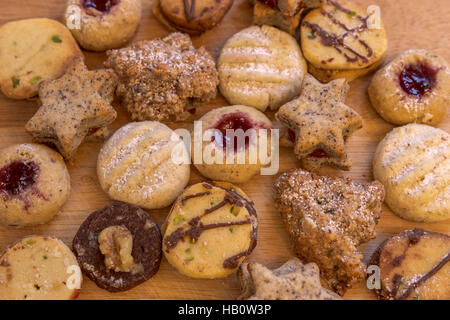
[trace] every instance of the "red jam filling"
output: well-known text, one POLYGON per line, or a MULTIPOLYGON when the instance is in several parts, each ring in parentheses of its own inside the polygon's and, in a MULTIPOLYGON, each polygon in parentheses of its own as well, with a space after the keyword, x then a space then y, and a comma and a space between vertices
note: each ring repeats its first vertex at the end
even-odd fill
POLYGON ((330 156, 322 149, 318 149, 309 154, 310 157, 321 158, 326 158, 330 156))
POLYGON ((88 131, 87 136, 90 136, 94 134, 99 130, 101 129, 98 127, 94 128, 90 128, 88 131))
MULTIPOLYGON (((235 113, 231 113, 223 115, 219 121, 215 124, 214 128, 218 130, 222 133, 223 139, 223 146, 225 149, 227 145, 232 143, 231 141, 232 137, 227 136, 227 129, 237 131, 235 130, 242 129, 245 134, 247 130, 252 129, 256 129, 254 124, 249 118, 248 114, 241 112, 237 112, 235 113)), ((238 135, 234 131, 234 150, 236 151, 238 148, 238 135)), ((249 137, 245 135, 245 145, 247 148, 249 141, 249 137)), ((213 141, 216 139, 213 137, 213 141)))
POLYGON ((294 131, 290 129, 289 128, 287 132, 288 134, 288 138, 291 142, 295 143, 296 135, 294 131))
POLYGON ((38 165, 32 161, 23 162, 25 161, 15 161, 10 164, 0 169, 0 192, 4 192, 10 195, 18 195, 25 190, 33 186, 36 181, 39 169, 38 165))
POLYGON ((95 9, 101 12, 109 12, 110 10, 113 6, 118 4, 120 0, 84 0, 83 6, 86 8, 90 7, 95 9))
POLYGON ((406 65, 402 71, 399 76, 399 81, 402 88, 407 94, 415 96, 420 98, 426 93, 432 90, 436 83, 436 78, 438 69, 433 67, 426 63, 421 63, 419 64, 412 64, 406 65))

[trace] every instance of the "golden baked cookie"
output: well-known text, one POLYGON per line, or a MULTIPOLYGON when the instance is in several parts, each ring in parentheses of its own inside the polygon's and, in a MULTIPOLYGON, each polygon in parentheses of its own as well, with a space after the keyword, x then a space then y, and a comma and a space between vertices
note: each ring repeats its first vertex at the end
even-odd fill
POLYGON ((231 104, 251 106, 263 111, 267 108, 276 109, 299 94, 303 77, 306 72, 306 64, 301 51, 295 39, 287 33, 270 26, 252 26, 241 31, 232 36, 226 43, 218 59, 219 85, 220 91, 231 104))
POLYGON ((384 185, 386 190, 386 203, 394 213, 404 219, 423 222, 433 222, 445 220, 450 218, 450 137, 448 133, 440 129, 421 124, 409 124, 392 130, 380 143, 377 148, 373 162, 373 176, 384 185))
POLYGON ((257 238, 257 215, 252 202, 241 189, 229 183, 219 182, 205 182, 190 186, 182 193, 175 203, 163 227, 163 252, 170 264, 183 274, 195 278, 215 278, 224 277, 234 272, 255 247, 257 238))
POLYGON ((369 97, 373 107, 383 119, 397 125, 402 125, 415 122, 431 125, 436 125, 443 120, 450 103, 450 71, 448 63, 442 58, 426 50, 408 50, 397 57, 375 74, 368 88, 369 97))
POLYGON ((344 103, 349 86, 345 79, 338 79, 323 85, 308 73, 303 82, 300 96, 281 107, 274 117, 288 127, 288 137, 294 144, 294 152, 304 168, 311 171, 316 171, 326 164, 345 170, 349 170, 351 165, 345 150, 345 142, 349 135, 362 127, 362 119, 358 113, 344 103))
POLYGON ((41 84, 39 91, 41 106, 33 117, 27 122, 25 129, 33 138, 34 142, 47 143, 56 146, 66 160, 73 160, 77 150, 86 137, 95 138, 100 138, 106 133, 104 128, 115 120, 117 114, 111 103, 114 98, 114 91, 117 85, 117 75, 110 69, 93 70, 89 71, 81 58, 76 57, 70 64, 62 77, 51 81, 46 81, 41 84))
POLYGON ((1 299, 10 300, 69 300, 77 298, 82 284, 83 278, 76 259, 70 249, 60 240, 54 238, 42 236, 29 236, 24 238, 9 248, 5 252, 0 258, 0 295, 1 299))
POLYGON ((204 32, 213 28, 222 20, 233 4, 233 0, 155 0, 152 7, 154 15, 165 25, 172 31, 178 30, 193 35, 199 35, 204 32))
POLYGON ((202 161, 196 161, 195 146, 195 140, 192 146, 192 157, 195 166, 202 175, 213 180, 225 181, 233 183, 242 183, 248 180, 255 175, 260 173, 262 167, 269 164, 270 160, 271 146, 271 137, 270 137, 272 125, 270 120, 261 112, 255 108, 244 106, 228 106, 214 109, 207 113, 198 120, 202 125, 202 137, 207 130, 214 131, 211 137, 210 141, 203 141, 201 151, 202 157, 202 161), (265 148, 262 152, 267 155, 267 159, 261 159, 259 153, 261 148, 265 148), (267 139, 267 143, 262 145, 261 135, 266 135, 267 139))
POLYGON ((320 276, 320 271, 316 263, 303 264, 298 258, 292 258, 277 269, 271 270, 264 266, 258 263, 244 263, 240 266, 238 274, 241 285, 241 294, 237 299, 256 300, 343 300, 338 295, 331 291, 322 287, 320 276))
POLYGON ((94 51, 104 51, 110 49, 122 47, 132 39, 139 25, 141 18, 141 0, 68 0, 63 18, 64 23, 70 27, 71 32, 82 48, 94 51), (76 14, 82 15, 78 21, 76 14))
POLYGON ((70 191, 70 176, 62 157, 55 151, 43 145, 33 144, 21 144, 7 147, 1 150, 0 155, 0 225, 16 227, 32 226, 45 223, 51 220, 59 211, 68 198, 70 191))
POLYGON ((171 204, 183 190, 188 183, 190 174, 189 155, 183 142, 177 134, 164 124, 157 122, 146 121, 129 123, 118 130, 105 142, 99 153, 97 164, 97 173, 102 189, 113 199, 125 202, 149 209, 162 208, 171 204))
MULTIPOLYGON (((380 278, 379 287, 374 290, 380 299, 399 300, 450 300, 450 236, 421 229, 415 229, 413 230, 406 230, 384 241, 373 254, 368 263, 369 266, 377 266, 379 269, 379 274, 380 278)), ((374 274, 368 274, 368 280, 370 281, 374 274)))
POLYGON ((82 57, 82 54, 70 32, 64 25, 54 20, 43 18, 33 19, 20 20, 7 23, 0 27, 0 86, 1 90, 7 97, 15 99, 25 99, 37 95, 39 86, 42 81, 55 79, 61 76, 64 72, 69 62, 76 56, 82 57))
POLYGON ((321 80, 330 76, 334 79, 333 73, 329 74, 321 69, 332 70, 339 74, 335 76, 345 76, 350 81, 358 76, 362 76, 375 68, 387 51, 387 41, 384 27, 381 21, 372 25, 371 21, 377 19, 368 14, 366 8, 352 2, 343 0, 327 0, 323 6, 308 13, 301 23, 301 42, 303 53, 310 66, 309 70, 321 80), (326 77, 322 76, 325 72, 326 77))

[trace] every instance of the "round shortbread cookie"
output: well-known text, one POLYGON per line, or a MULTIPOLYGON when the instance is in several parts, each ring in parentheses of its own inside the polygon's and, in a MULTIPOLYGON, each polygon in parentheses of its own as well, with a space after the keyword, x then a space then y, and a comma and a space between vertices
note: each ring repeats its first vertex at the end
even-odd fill
POLYGON ((252 106, 263 111, 267 108, 277 109, 300 93, 303 77, 307 70, 307 66, 300 49, 295 39, 287 33, 265 25, 261 27, 252 26, 241 31, 232 36, 226 43, 218 59, 219 85, 220 91, 231 104, 252 106))
POLYGON ((413 49, 401 54, 377 72, 372 79, 368 89, 369 97, 373 107, 382 118, 391 123, 398 125, 404 125, 412 122, 433 125, 437 125, 444 117, 450 103, 450 69, 445 59, 425 50, 419 50, 413 49))
POLYGON ((60 77, 64 72, 69 62, 76 56, 83 56, 69 30, 61 23, 50 19, 41 18, 37 19, 32 19, 20 20, 7 23, 0 27, 0 87, 2 92, 10 98, 17 99, 24 99, 32 97, 38 94, 38 87, 41 82, 47 80, 53 80, 60 77))
POLYGON ((69 197, 70 189, 70 178, 69 173, 61 155, 55 151, 43 145, 35 144, 21 144, 7 147, 0 151, 0 225, 19 227, 31 226, 45 223, 51 220, 60 210, 69 197))
MULTIPOLYGON (((202 152, 203 158, 200 164, 194 161, 194 165, 202 175, 213 180, 225 181, 233 183, 242 183, 248 181, 250 178, 259 173, 262 167, 269 164, 270 159, 272 122, 261 112, 252 107, 242 106, 235 106, 223 107, 214 109, 204 115, 198 120, 202 122, 202 137, 207 130, 217 130, 210 142, 203 141, 202 146, 202 152), (261 159, 260 148, 265 147, 267 158, 261 159), (260 143, 265 143, 260 136, 265 134, 267 138, 267 142, 265 146, 260 143), (216 157, 222 153, 223 157, 218 157, 217 160, 222 159, 221 163, 216 162, 216 157), (231 135, 227 134, 227 130, 235 130, 231 135), (204 158, 208 156, 212 157, 210 161, 204 158), (239 129, 243 130, 240 136, 239 129)), ((192 149, 192 156, 195 161, 195 143, 192 149)))
POLYGON ((450 218, 450 137, 447 132, 430 126, 418 124, 410 124, 405 126, 393 129, 382 141, 378 146, 373 163, 374 177, 382 183, 386 190, 386 203, 394 213, 403 218, 414 221, 429 222, 442 221, 450 218))
POLYGON ((345 70, 352 69, 362 69, 367 68, 378 61, 384 56, 387 49, 387 39, 384 27, 381 20, 375 21, 373 25, 369 25, 370 21, 378 19, 376 16, 370 17, 365 7, 349 1, 339 0, 327 0, 325 4, 320 8, 313 10, 306 15, 301 24, 301 42, 303 53, 307 61, 319 69, 345 70))
POLYGON ((164 124, 152 121, 130 123, 117 130, 111 138, 105 142, 99 153, 97 164, 97 173, 101 187, 113 199, 125 202, 149 209, 162 208, 171 204, 183 190, 188 183, 190 174, 189 155, 183 142, 177 134, 164 124))
POLYGON ((0 298, 8 300, 62 300, 77 299, 83 279, 81 271, 74 255, 68 247, 61 241, 54 238, 38 236, 28 236, 9 248, 0 258, 0 298))
POLYGON ((163 241, 163 252, 170 264, 183 274, 195 278, 215 278, 224 277, 234 272, 255 247, 257 238, 257 216, 252 202, 241 189, 229 183, 219 182, 206 182, 193 185, 186 189, 176 201, 163 227, 164 232, 163 241))

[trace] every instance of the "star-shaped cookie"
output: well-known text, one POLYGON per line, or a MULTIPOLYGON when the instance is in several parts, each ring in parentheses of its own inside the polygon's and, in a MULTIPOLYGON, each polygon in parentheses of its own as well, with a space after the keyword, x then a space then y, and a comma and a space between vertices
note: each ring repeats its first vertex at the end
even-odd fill
POLYGON ((76 57, 69 65, 64 75, 56 80, 43 82, 39 89, 39 97, 42 105, 37 112, 27 123, 25 129, 32 136, 34 141, 51 144, 56 146, 65 159, 72 160, 78 147, 86 138, 90 139, 105 136, 106 126, 115 120, 117 113, 111 105, 118 80, 117 76, 112 69, 88 71, 81 57, 76 57))
POLYGON ((341 300, 341 298, 331 291, 321 287, 319 267, 314 263, 303 265, 298 258, 293 258, 277 269, 271 270, 258 263, 243 263, 239 270, 238 276, 241 283, 242 292, 238 299, 259 300, 341 300))
POLYGON ((304 77, 300 97, 282 106, 276 114, 276 118, 289 128, 295 132, 294 152, 304 168, 311 171, 316 171, 321 167, 326 164, 345 170, 349 170, 351 163, 345 151, 345 139, 352 133, 362 127, 362 119, 358 113, 344 103, 349 86, 345 79, 337 79, 326 84, 322 84, 312 76, 308 74, 304 77))

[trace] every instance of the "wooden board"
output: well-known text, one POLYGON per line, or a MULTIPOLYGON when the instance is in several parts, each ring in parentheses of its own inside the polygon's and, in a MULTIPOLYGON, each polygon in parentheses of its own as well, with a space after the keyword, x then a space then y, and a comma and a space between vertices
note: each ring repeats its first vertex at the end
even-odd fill
MULTIPOLYGON (((446 0, 425 1, 421 0, 358 0, 366 5, 375 4, 380 6, 389 41, 388 61, 404 50, 414 48, 423 48, 431 50, 450 61, 450 43, 448 35, 448 25, 450 18, 450 2, 446 0)), ((20 229, 0 228, 0 252, 9 244, 29 234, 48 235, 59 237, 69 246, 80 224, 93 211, 111 203, 98 184, 95 168, 97 156, 101 143, 86 143, 81 146, 75 163, 69 166, 72 189, 70 198, 60 213, 52 222, 39 227, 20 229)), ((159 273, 145 283, 127 292, 112 294, 98 288, 86 278, 79 299, 233 299, 239 294, 239 284, 234 275, 225 279, 211 280, 195 280, 180 275, 163 259, 159 273)), ((364 119, 364 128, 351 136, 347 144, 349 155, 353 162, 351 172, 340 172, 326 168, 323 173, 334 175, 345 175, 359 181, 368 181, 372 179, 371 162, 377 144, 392 127, 377 115, 368 102, 367 89, 370 75, 352 82, 346 103, 358 111, 364 119)), ((292 256, 291 245, 278 213, 274 209, 272 199, 272 187, 275 176, 259 176, 241 186, 255 202, 259 218, 258 245, 249 259, 276 268, 292 256)), ((16 143, 31 142, 30 137, 24 132, 24 125, 37 109, 36 101, 12 101, 0 94, 0 148, 16 143)), ((246 0, 236 0, 231 10, 222 23, 215 29, 193 40, 196 46, 203 45, 217 57, 225 41, 236 32, 250 25, 252 20, 251 8, 246 0)), ((1 0, 0 24, 17 19, 40 17, 46 17, 60 20, 65 2, 61 0, 32 1, 1 0)), ((381 241, 405 229, 419 227, 438 232, 450 233, 450 221, 432 224, 413 223, 400 219, 384 207, 377 231, 377 238, 361 247, 366 259, 381 241)), ((144 0, 143 17, 136 40, 165 36, 169 33, 151 14, 151 0, 144 0)), ((345 299, 373 299, 374 295, 362 283, 347 292, 345 299)), ((280 155, 280 170, 284 171, 297 165, 291 149, 282 149, 280 155)), ((188 121, 193 121, 212 108, 229 105, 219 95, 214 101, 198 109, 196 114, 188 121)), ((102 53, 86 53, 88 68, 100 68, 105 57, 102 53)), ((120 117, 111 125, 114 131, 131 120, 121 106, 115 105, 120 117)), ((149 212, 158 223, 162 222, 168 212, 169 208, 162 210, 155 210, 149 212)), ((203 179, 193 167, 190 184, 199 182, 203 179)), ((447 116, 439 128, 450 131, 450 115, 447 116)), ((174 128, 187 125, 182 123, 170 126, 174 128)))

